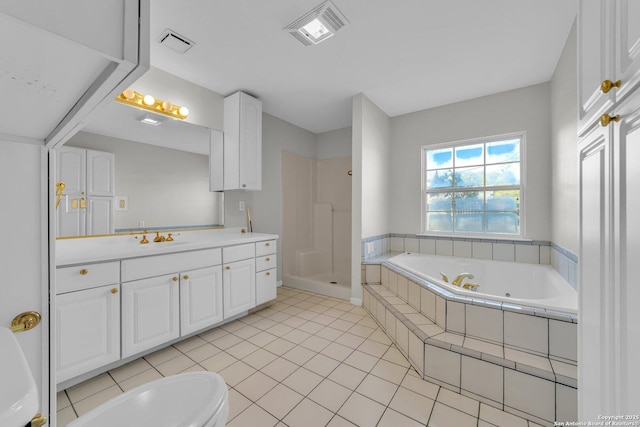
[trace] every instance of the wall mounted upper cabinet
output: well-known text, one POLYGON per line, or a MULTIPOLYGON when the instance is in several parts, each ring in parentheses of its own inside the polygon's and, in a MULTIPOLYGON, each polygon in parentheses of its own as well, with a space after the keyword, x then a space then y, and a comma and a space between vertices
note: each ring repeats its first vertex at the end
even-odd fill
POLYGON ((261 190, 262 182, 262 104, 260 100, 242 92, 237 92, 224 99, 224 167, 222 189, 219 182, 217 186, 212 186, 212 190, 261 190))
POLYGON ((579 117, 578 132, 579 136, 585 135, 593 126, 597 125, 599 117, 608 112, 616 102, 622 101, 640 82, 640 9, 640 3, 634 0, 582 0, 580 4, 578 22, 578 89, 579 117))
POLYGON ((94 4, 81 0, 63 0, 55 2, 36 0, 32 2, 8 1, 0 2, 0 38, 9 42, 0 44, 0 57, 6 60, 3 64, 3 79, 0 79, 0 93, 12 102, 0 104, 0 134, 11 135, 13 140, 37 143, 45 142, 48 147, 53 147, 65 141, 82 127, 86 118, 105 102, 109 102, 149 68, 149 0, 116 0, 94 4))

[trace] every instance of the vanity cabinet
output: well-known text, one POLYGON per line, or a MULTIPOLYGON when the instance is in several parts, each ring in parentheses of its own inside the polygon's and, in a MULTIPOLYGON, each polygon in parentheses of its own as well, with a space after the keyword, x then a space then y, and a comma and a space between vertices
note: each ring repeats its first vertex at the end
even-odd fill
POLYGON ((56 150, 56 182, 63 182, 65 186, 62 198, 56 213, 57 219, 57 237, 113 233, 113 224, 115 185, 115 157, 113 153, 70 147, 63 147, 56 150))
POLYGON ((262 184, 262 101, 243 92, 237 92, 224 99, 224 145, 223 156, 224 160, 222 189, 219 182, 214 188, 212 180, 212 190, 261 190, 262 184))
POLYGON ((256 306, 255 271, 255 243, 227 247, 223 248, 223 275, 224 317, 228 318, 246 311, 256 306))
POLYGON ((128 357, 167 342, 180 336, 179 321, 179 277, 176 273, 151 278, 138 280, 122 284, 122 357, 128 357))
POLYGON ((276 254, 277 248, 275 239, 269 241, 256 243, 256 306, 272 300, 276 299, 277 295, 277 261, 276 254))
POLYGON ((640 184, 640 88, 640 3, 633 0, 584 0, 579 3, 578 28, 578 85, 580 120, 578 129, 579 207, 580 260, 579 265, 578 304, 580 315, 578 326, 578 419, 588 421, 597 420, 599 415, 607 413, 629 414, 637 412, 637 404, 640 400, 640 390, 632 379, 640 378, 640 368, 637 363, 637 355, 640 351, 640 313, 636 307, 640 299, 640 289, 634 281, 634 263, 640 256, 640 230, 636 215, 640 207, 640 193, 636 190, 640 184), (620 81, 620 87, 614 87, 606 94, 599 88, 603 80, 620 81))
POLYGON ((210 249, 129 259, 121 261, 123 295, 122 296, 122 356, 127 357, 212 325, 222 320, 221 249, 210 249))
POLYGON ((186 335, 197 331, 220 322, 223 320, 223 304, 222 300, 223 290, 223 284, 222 265, 206 268, 183 273, 180 278, 180 327, 181 335, 186 335))
POLYGON ((94 264, 60 268, 57 271, 57 293, 55 303, 55 313, 56 369, 57 381, 61 382, 85 373, 120 359, 120 299, 119 262, 94 264))

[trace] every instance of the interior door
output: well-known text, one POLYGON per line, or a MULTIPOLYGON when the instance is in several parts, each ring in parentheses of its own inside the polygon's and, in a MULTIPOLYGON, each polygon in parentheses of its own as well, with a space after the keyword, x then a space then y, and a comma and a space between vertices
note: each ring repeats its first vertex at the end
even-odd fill
POLYGON ((41 323, 32 330, 16 333, 17 338, 25 354, 39 390, 41 402, 39 411, 46 416, 49 412, 49 361, 48 344, 49 340, 48 281, 48 256, 47 197, 47 156, 46 151, 42 146, 4 140, 0 137, 0 180, 3 184, 2 202, 0 206, 0 216, 4 225, 2 233, 4 243, 0 245, 0 276, 2 280, 0 287, 0 326, 9 327, 13 318, 18 314, 27 311, 38 311, 42 317, 41 323))

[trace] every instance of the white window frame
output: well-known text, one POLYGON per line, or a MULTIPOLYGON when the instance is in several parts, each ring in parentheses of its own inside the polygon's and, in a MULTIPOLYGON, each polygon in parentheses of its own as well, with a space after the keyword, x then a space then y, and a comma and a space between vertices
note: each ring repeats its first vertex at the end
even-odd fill
MULTIPOLYGON (((421 155, 421 202, 420 206, 421 212, 421 216, 420 235, 433 236, 444 236, 468 238, 481 238, 504 239, 513 240, 524 239, 526 235, 525 207, 526 169, 526 131, 461 140, 422 146, 420 151, 421 155), (520 229, 519 234, 503 233, 493 233, 481 232, 475 233, 450 231, 452 232, 444 232, 426 230, 427 199, 426 178, 426 151, 437 149, 456 147, 460 147, 484 143, 496 142, 507 139, 513 139, 520 138, 520 207, 519 211, 520 229)), ((483 186, 484 191, 503 190, 504 186, 483 186)))

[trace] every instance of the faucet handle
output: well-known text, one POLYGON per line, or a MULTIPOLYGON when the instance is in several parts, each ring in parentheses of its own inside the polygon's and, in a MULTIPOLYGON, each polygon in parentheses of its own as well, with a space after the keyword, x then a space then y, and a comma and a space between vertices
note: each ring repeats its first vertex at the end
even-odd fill
POLYGON ((146 236, 146 233, 141 240, 140 243, 141 244, 148 244, 149 242, 146 236))
POLYGON ((449 282, 448 279, 448 278, 446 274, 442 272, 438 273, 442 276, 442 280, 447 283, 449 282))
POLYGON ((174 241, 173 236, 172 238, 172 233, 168 233, 168 237, 166 239, 167 242, 174 241))

